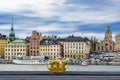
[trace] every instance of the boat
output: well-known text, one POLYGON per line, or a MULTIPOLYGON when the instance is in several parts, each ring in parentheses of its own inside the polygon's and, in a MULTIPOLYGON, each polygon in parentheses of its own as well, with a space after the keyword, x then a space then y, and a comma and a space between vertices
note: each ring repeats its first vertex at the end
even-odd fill
POLYGON ((87 66, 89 64, 85 61, 84 60, 81 64, 81 66, 87 66))
POLYGON ((28 56, 24 57, 18 57, 13 59, 13 63, 16 64, 46 64, 46 63, 49 58, 50 57, 44 56, 28 56))

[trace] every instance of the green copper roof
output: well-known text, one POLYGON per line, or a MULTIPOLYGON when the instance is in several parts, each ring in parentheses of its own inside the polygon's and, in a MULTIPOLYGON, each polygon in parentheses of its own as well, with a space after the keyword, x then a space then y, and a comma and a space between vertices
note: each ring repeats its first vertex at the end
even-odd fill
POLYGON ((111 32, 110 27, 111 26, 107 26, 107 31, 105 32, 111 32))
POLYGON ((8 46, 17 44, 15 45, 19 45, 26 46, 26 45, 25 41, 21 40, 16 40, 14 41, 13 41, 8 44, 6 45, 8 46))

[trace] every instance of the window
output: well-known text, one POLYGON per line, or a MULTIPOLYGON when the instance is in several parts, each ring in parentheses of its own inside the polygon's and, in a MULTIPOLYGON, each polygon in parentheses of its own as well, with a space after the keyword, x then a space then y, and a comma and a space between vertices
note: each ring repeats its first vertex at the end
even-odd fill
POLYGON ((98 45, 98 50, 100 50, 100 47, 98 45))
POLYGON ((110 46, 110 50, 112 50, 112 46, 110 46))
POLYGON ((103 50, 103 46, 101 46, 102 51, 103 50))

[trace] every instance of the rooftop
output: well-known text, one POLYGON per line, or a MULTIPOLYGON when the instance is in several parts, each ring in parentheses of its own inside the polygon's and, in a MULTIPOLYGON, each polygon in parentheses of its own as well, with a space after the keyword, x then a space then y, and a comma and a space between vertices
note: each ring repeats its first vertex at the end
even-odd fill
POLYGON ((24 40, 15 40, 13 41, 8 44, 7 45, 7 46, 16 44, 17 45, 22 45, 26 46, 26 44, 24 40))
POLYGON ((50 39, 43 39, 40 44, 41 45, 57 45, 58 44, 56 40, 50 39))
POLYGON ((66 38, 65 38, 64 42, 85 42, 90 40, 86 37, 82 38, 83 37, 77 37, 73 35, 71 36, 70 36, 66 38))
POLYGON ((0 32, 0 39, 3 40, 7 40, 7 39, 6 35, 2 35, 0 32))

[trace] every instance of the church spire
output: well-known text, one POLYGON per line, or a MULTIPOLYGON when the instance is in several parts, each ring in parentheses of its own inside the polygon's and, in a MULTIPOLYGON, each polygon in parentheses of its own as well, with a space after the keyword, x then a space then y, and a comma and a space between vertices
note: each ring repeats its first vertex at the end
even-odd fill
POLYGON ((107 33, 111 32, 110 26, 107 26, 107 32, 106 30, 107 33))
POLYGON ((109 40, 112 40, 112 32, 109 25, 108 27, 107 25, 107 29, 105 33, 105 38, 109 40))
POLYGON ((12 17, 11 28, 12 32, 14 30, 13 27, 13 15, 12 17))
POLYGON ((16 40, 15 39, 15 34, 13 26, 13 17, 12 15, 11 27, 9 37, 10 41, 16 40))

